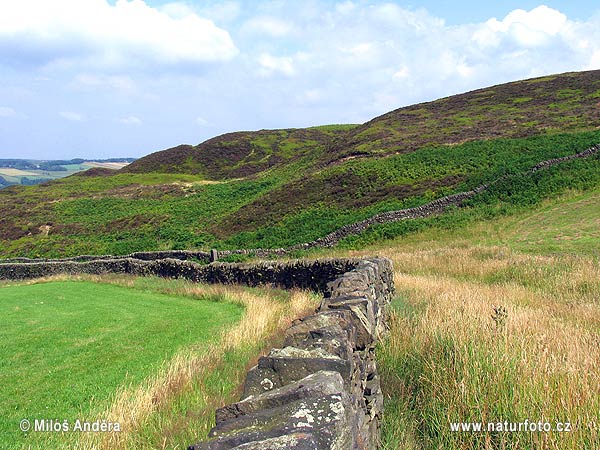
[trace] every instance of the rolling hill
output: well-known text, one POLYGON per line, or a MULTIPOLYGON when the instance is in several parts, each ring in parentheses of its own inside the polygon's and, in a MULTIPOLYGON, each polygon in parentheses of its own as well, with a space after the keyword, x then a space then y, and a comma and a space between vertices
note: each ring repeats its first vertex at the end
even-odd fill
POLYGON ((588 190, 600 185, 600 162, 597 157, 570 161, 528 176, 523 173, 541 161, 578 153, 600 142, 600 71, 561 74, 505 84, 392 111, 361 125, 335 125, 302 129, 246 131, 218 136, 196 146, 184 145, 147 155, 114 174, 97 169, 33 187, 10 187, 0 191, 0 253, 4 256, 66 256, 83 253, 102 254, 122 254, 142 250, 194 248, 243 248, 287 246, 316 239, 340 227, 364 219, 378 213, 417 206, 446 195, 460 192, 503 178, 493 188, 469 200, 466 208, 437 217, 383 226, 341 243, 353 247, 380 237, 391 237, 442 222, 449 227, 468 221, 497 216, 528 207, 571 189, 588 190))

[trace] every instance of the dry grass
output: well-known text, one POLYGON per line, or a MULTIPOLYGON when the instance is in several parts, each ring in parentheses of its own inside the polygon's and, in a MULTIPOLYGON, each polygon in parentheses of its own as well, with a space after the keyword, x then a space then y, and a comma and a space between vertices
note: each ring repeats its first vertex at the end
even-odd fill
POLYGON ((441 243, 426 250, 390 248, 382 252, 394 259, 396 287, 401 294, 392 318, 390 339, 379 350, 387 400, 384 438, 385 448, 479 448, 600 449, 600 369, 600 269, 596 259, 571 256, 538 256, 519 254, 500 247, 446 247, 441 243), (535 420, 571 422, 574 430, 569 433, 480 433, 450 432, 449 422, 520 422, 526 419, 535 420))

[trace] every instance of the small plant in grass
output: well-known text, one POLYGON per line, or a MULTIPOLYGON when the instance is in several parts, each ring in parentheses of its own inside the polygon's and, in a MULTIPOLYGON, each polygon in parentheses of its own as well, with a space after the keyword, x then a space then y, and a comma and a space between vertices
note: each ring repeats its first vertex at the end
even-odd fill
POLYGON ((493 310, 491 317, 495 324, 496 332, 503 333, 506 327, 506 321, 508 317, 508 312, 504 306, 499 305, 497 306, 492 306, 493 310))

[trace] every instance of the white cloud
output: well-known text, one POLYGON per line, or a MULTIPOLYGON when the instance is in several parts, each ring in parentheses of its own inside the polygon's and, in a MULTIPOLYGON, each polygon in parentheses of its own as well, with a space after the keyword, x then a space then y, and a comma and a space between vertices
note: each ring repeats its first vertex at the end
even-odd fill
POLYGON ((83 115, 82 114, 70 111, 62 111, 64 112, 59 112, 59 115, 63 118, 69 121, 80 122, 84 120, 85 119, 83 115))
POLYGON ((295 70, 293 60, 291 57, 276 57, 271 55, 267 53, 263 53, 258 57, 258 62, 260 66, 260 74, 264 76, 268 76, 274 73, 280 73, 287 76, 292 76, 295 74, 295 70))
POLYGON ((473 38, 481 47, 495 47, 501 45, 503 38, 512 40, 518 45, 524 47, 535 47, 547 44, 555 36, 567 32, 570 26, 566 16, 560 12, 543 5, 529 11, 519 9, 512 11, 500 22, 495 17, 488 21, 474 33, 473 38))
POLYGON ((132 126, 139 126, 143 124, 142 120, 135 116, 126 116, 128 117, 120 118, 119 122, 125 125, 132 126))
MULTIPOLYGON (((320 1, 318 12, 308 16, 303 9, 289 1, 282 2, 288 9, 284 15, 273 9, 267 11, 271 17, 287 18, 293 31, 281 40, 256 37, 244 44, 246 53, 255 52, 262 76, 282 74, 288 77, 269 78, 268 83, 255 88, 263 97, 267 91, 287 101, 291 119, 296 121, 297 114, 292 113, 294 105, 331 111, 330 122, 351 114, 364 120, 386 111, 384 107, 396 107, 429 100, 481 87, 537 75, 592 68, 600 63, 595 51, 600 51, 600 17, 583 22, 574 22, 557 10, 542 5, 529 11, 516 10, 499 19, 491 19, 483 23, 447 26, 442 19, 433 16, 424 10, 408 10, 389 2, 347 2, 330 5, 320 1), (301 94, 313 91, 327 92, 327 97, 320 100, 301 94)), ((279 125, 285 126, 282 116, 272 115, 279 125)), ((261 107, 261 102, 249 101, 249 105, 261 107)), ((306 121, 310 121, 311 113, 305 113, 306 121)), ((272 109, 280 105, 268 105, 272 109)))
POLYGON ((173 2, 165 4, 160 7, 160 11, 166 14, 170 17, 174 19, 182 19, 188 16, 195 14, 195 11, 191 8, 189 4, 182 2, 173 2))
POLYGON ((600 49, 595 51, 594 52, 591 56, 589 62, 586 67, 586 70, 596 70, 600 69, 600 49))
POLYGON ((10 107, 4 106, 0 106, 0 118, 26 119, 28 117, 23 113, 19 112, 10 107))
POLYGON ((273 17, 265 16, 252 18, 243 24, 242 31, 249 34, 267 35, 273 37, 282 37, 288 35, 292 30, 292 25, 287 21, 273 17))
POLYGON ((96 66, 119 68, 146 64, 163 65, 218 62, 231 60, 238 52, 228 32, 216 26, 212 22, 193 13, 176 17, 151 7, 141 0, 118 0, 113 6, 105 0, 16 0, 3 2, 0 18, 0 57, 22 63, 36 65, 80 63, 96 66))

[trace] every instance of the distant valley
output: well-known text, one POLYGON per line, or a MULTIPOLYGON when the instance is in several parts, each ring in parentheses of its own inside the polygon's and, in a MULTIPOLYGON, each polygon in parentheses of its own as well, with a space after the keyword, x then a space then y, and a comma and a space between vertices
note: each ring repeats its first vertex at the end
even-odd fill
POLYGON ((0 189, 12 185, 34 185, 60 178, 66 177, 82 171, 97 167, 115 170, 121 169, 136 159, 134 158, 115 158, 99 160, 90 160, 77 158, 69 160, 41 160, 19 159, 0 159, 0 189))

